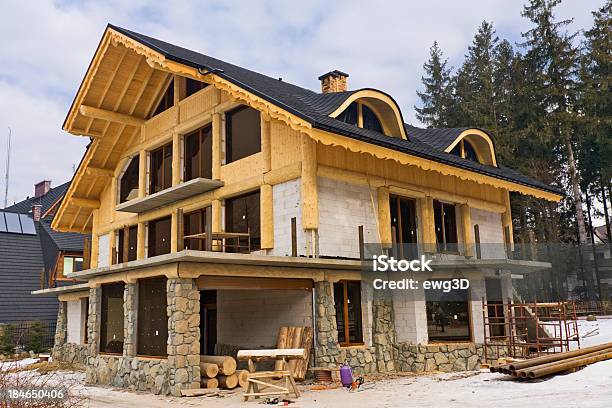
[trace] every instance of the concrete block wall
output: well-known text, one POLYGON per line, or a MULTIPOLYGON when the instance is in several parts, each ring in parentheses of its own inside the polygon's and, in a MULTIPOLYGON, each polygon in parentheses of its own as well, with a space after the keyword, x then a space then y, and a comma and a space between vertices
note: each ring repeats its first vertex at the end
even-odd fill
POLYGON ((306 255, 307 249, 307 241, 301 226, 301 193, 300 178, 283 183, 278 184, 273 186, 274 233, 274 248, 268 252, 269 255, 286 256, 291 256, 291 218, 295 217, 297 222, 297 233, 298 255, 306 255))
POLYGON ((486 302, 486 290, 485 279, 481 272, 478 274, 470 274, 468 277, 470 281, 469 298, 469 309, 471 317, 472 329, 472 339, 474 343, 480 344, 484 342, 484 323, 482 309, 482 302, 483 296, 486 302))
POLYGON ((425 295, 424 290, 421 288, 417 290, 397 290, 393 291, 393 303, 395 319, 395 326, 397 339, 398 343, 409 342, 417 344, 422 343, 424 344, 428 342, 428 334, 425 295))
POLYGON ((470 208, 471 213, 472 229, 476 224, 479 225, 479 230, 481 246, 482 259, 502 259, 506 257, 505 252, 501 214, 484 210, 474 208, 470 208))
POLYGON ((217 344, 228 344, 245 348, 272 348, 276 346, 278 331, 281 326, 312 326, 312 291, 298 290, 217 290, 217 344))
POLYGON ((319 252, 321 256, 334 256, 359 259, 359 244, 358 225, 364 225, 364 243, 375 243, 380 242, 376 220, 377 214, 377 194, 375 189, 370 190, 366 187, 319 177, 318 182, 319 230, 319 252))
POLYGON ((86 320, 84 314, 84 308, 83 304, 86 303, 80 299, 69 301, 66 302, 67 332, 67 342, 70 343, 79 344, 83 343, 83 327, 86 320))

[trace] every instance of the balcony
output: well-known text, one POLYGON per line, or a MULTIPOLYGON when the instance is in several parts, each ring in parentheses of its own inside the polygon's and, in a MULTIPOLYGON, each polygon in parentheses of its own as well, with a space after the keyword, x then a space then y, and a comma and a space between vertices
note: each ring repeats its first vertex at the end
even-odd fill
POLYGON ((224 185, 223 181, 200 178, 196 178, 142 198, 136 198, 120 204, 116 207, 116 211, 135 213, 141 213, 177 202, 191 197, 220 187, 224 185))

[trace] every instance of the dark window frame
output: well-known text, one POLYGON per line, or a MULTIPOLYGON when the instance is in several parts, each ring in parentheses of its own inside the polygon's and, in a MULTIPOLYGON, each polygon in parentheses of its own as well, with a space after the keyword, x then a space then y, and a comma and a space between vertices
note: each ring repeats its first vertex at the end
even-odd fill
POLYGON ((101 285, 101 309, 100 328, 99 347, 100 353, 113 354, 123 354, 124 342, 124 296, 125 284, 122 282, 101 285), (114 349, 109 349, 109 344, 102 342, 107 336, 110 327, 119 335, 121 346, 119 351, 118 345, 113 345, 114 349), (112 310, 112 315, 109 319, 109 305, 108 299, 112 297, 115 299, 121 299, 121 310, 112 310))
MULTIPOLYGON (((184 214, 183 224, 184 236, 207 232, 207 219, 211 207, 204 207, 184 214), (190 222, 191 218, 198 216, 196 231, 191 228, 193 224, 190 222)), ((184 249, 197 250, 206 250, 206 239, 184 239, 184 249)))
POLYGON ((375 131, 379 133, 384 133, 384 129, 380 120, 380 119, 374 110, 365 104, 361 102, 361 107, 362 125, 364 129, 375 131), (368 116, 366 119, 366 115, 368 116))
POLYGON ((171 142, 152 150, 149 154, 149 194, 153 194, 169 188, 172 186, 172 165, 173 143, 171 142), (158 160, 160 161, 158 166, 156 166, 158 160), (158 172, 161 174, 158 176, 158 172))
POLYGON ((185 78, 185 96, 186 98, 192 95, 209 86, 209 84, 205 82, 198 81, 194 79, 190 78, 185 78))
MULTIPOLYGON (((433 344, 458 343, 469 343, 474 341, 474 335, 470 292, 467 288, 466 290, 459 290, 459 292, 465 293, 465 298, 461 300, 446 300, 442 298, 435 300, 427 300, 427 294, 429 291, 425 291, 425 300, 426 314, 428 333, 428 341, 433 344), (438 335, 432 335, 429 329, 431 321, 430 317, 434 314, 432 310, 437 302, 440 309, 447 308, 452 309, 454 305, 454 312, 458 307, 465 308, 468 336, 438 335)), ((452 298, 453 294, 456 290, 451 291, 449 294, 439 295, 441 291, 435 290, 431 290, 433 295, 452 298)), ((445 325, 446 316, 438 320, 442 327, 446 326, 450 327, 450 324, 445 325)), ((433 280, 447 281, 451 279, 434 279, 433 280)), ((448 319, 451 320, 460 320, 458 319, 448 319)))
POLYGON ((227 199, 225 201, 225 227, 226 232, 237 232, 250 233, 250 245, 251 251, 255 251, 261 249, 261 194, 259 189, 258 190, 227 199), (245 203, 247 231, 242 228, 236 229, 237 222, 233 218, 233 206, 243 200, 247 200, 253 196, 257 196, 257 211, 253 211, 249 212, 249 207, 245 203), (251 214, 256 217, 257 221, 252 221, 251 214))
POLYGON ((394 241, 399 251, 399 256, 405 259, 412 259, 418 256, 417 246, 419 242, 418 231, 418 225, 416 199, 391 194, 390 197, 390 205, 391 225, 392 235, 395 229, 394 241), (405 239, 406 232, 404 227, 413 233, 409 235, 409 239, 405 239), (407 208, 411 214, 406 214, 403 210, 407 208), (411 215, 408 220, 404 219, 406 215, 411 215))
POLYGON ((139 183, 139 178, 140 160, 139 155, 135 155, 137 156, 132 157, 122 176, 121 177, 119 191, 119 204, 133 199, 138 197, 139 183), (136 189, 136 197, 129 198, 130 194, 136 189))
POLYGON ((158 115, 174 106, 174 79, 170 79, 168 86, 165 89, 155 109, 150 116, 151 118, 158 115))
POLYGON ((197 178, 201 178, 212 179, 212 124, 209 123, 183 136, 183 148, 184 158, 183 169, 184 181, 188 181, 197 178), (197 142, 198 151, 195 155, 189 153, 191 140, 197 142))
MULTIPOLYGON (((225 124, 226 156, 226 163, 228 164, 261 152, 261 125, 260 112, 255 109, 243 105, 225 113, 225 124), (247 110, 251 110, 257 113, 258 117, 256 128, 257 129, 256 134, 250 135, 247 137, 253 138, 246 141, 255 142, 256 149, 249 149, 246 154, 237 155, 234 151, 234 147, 237 143, 238 135, 234 135, 232 130, 234 118, 239 114, 247 110)), ((239 140, 237 144, 245 143, 245 140, 239 140)))
POLYGON ((156 256, 161 255, 167 254, 171 252, 171 237, 172 233, 171 220, 171 216, 169 216, 149 221, 147 226, 148 232, 147 242, 148 246, 147 256, 148 258, 156 256), (156 230, 164 222, 168 224, 167 237, 167 250, 157 248, 155 240, 155 236, 156 230))
POLYGON ((140 279, 138 282, 138 300, 137 339, 136 346, 138 356, 167 357, 168 322, 167 309, 167 277, 153 277, 155 278, 140 279), (148 319, 145 324, 145 317, 148 319), (155 292, 160 292, 161 289, 162 294, 155 292))
POLYGON ((133 261, 137 259, 137 239, 138 227, 135 225, 127 227, 128 235, 128 247, 129 247, 126 260, 124 260, 123 247, 124 249, 124 236, 126 228, 121 229, 117 231, 117 263, 121 263, 126 262, 133 261))
POLYGON ((349 280, 341 280, 333 284, 334 300, 334 306, 336 310, 336 321, 338 333, 338 339, 339 345, 343 347, 364 345, 363 334, 363 319, 361 299, 361 281, 349 280), (354 302, 350 302, 349 295, 349 285, 353 287, 353 294, 357 293, 358 301, 354 302), (357 308, 353 310, 351 315, 350 304, 357 304, 357 308), (355 332, 353 333, 354 341, 351 341, 351 327, 353 327, 355 332), (342 299, 338 299, 338 294, 342 294, 342 299), (357 338, 361 339, 359 342, 357 338))
POLYGON ((438 252, 444 253, 459 254, 458 246, 458 225, 456 205, 435 200, 433 201, 434 219, 434 225, 438 252))

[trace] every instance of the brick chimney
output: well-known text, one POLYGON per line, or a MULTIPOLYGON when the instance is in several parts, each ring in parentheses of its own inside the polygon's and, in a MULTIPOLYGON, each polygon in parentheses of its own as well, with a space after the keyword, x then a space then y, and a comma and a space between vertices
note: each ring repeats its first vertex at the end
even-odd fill
POLYGON ((41 217, 42 209, 42 205, 38 204, 34 204, 36 205, 33 205, 31 210, 32 212, 32 217, 34 221, 40 221, 41 217))
POLYGON ((35 191, 34 196, 34 198, 38 198, 48 193, 51 187, 51 181, 47 180, 43 180, 43 181, 37 183, 34 187, 35 191))
POLYGON ((348 90, 347 79, 349 76, 348 74, 338 70, 334 70, 329 72, 318 77, 321 82, 322 90, 323 93, 343 92, 348 90))

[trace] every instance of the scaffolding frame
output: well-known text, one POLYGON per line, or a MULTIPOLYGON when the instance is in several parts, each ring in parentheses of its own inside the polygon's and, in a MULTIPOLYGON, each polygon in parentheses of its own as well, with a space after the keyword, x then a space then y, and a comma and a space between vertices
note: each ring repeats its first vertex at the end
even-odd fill
POLYGON ((515 303, 509 299, 505 302, 488 302, 482 297, 482 308, 484 327, 484 344, 483 357, 485 363, 491 363, 502 357, 525 359, 537 357, 548 354, 553 354, 580 348, 580 343, 576 313, 576 306, 574 302, 566 301, 539 303, 515 303))

